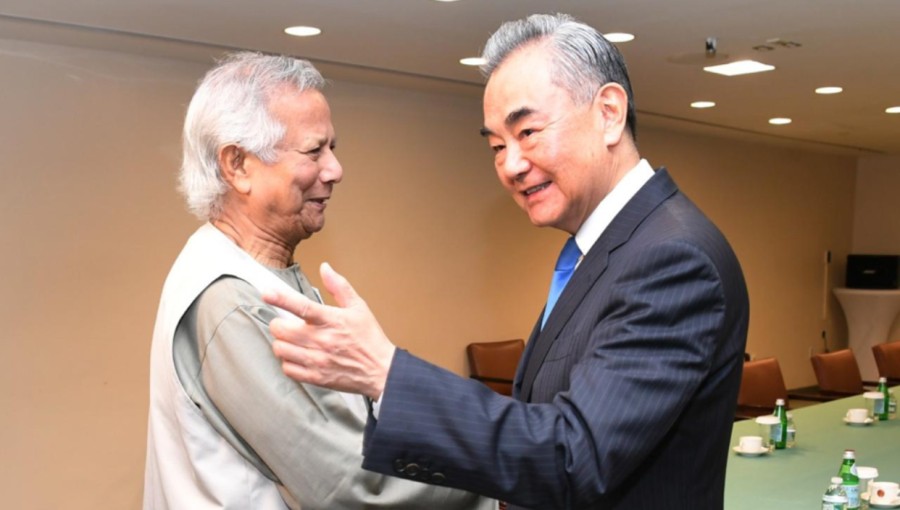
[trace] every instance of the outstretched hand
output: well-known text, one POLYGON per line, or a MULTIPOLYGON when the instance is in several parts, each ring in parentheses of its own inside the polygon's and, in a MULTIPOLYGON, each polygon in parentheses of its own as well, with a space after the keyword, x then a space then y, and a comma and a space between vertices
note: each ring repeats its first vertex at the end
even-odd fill
POLYGON ((326 262, 320 266, 320 274, 325 288, 334 298, 338 306, 334 307, 317 303, 296 292, 273 291, 264 294, 263 299, 268 303, 292 313, 298 317, 279 317, 272 320, 269 327, 276 340, 273 344, 274 354, 282 360, 282 369, 287 376, 299 382, 308 383, 341 391, 362 394, 377 400, 382 394, 395 350, 366 304, 346 279, 335 271, 326 262))

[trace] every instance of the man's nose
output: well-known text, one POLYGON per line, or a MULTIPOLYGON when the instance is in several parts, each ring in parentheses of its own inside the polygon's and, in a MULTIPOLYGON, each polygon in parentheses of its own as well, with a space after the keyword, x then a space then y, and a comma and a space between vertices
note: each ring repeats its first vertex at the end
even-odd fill
POLYGON ((505 176, 513 180, 519 179, 523 175, 529 170, 531 163, 523 154, 521 150, 515 145, 506 146, 506 152, 505 157, 502 163, 502 170, 505 176))
POLYGON ((325 182, 339 182, 342 180, 343 172, 342 166, 335 154, 329 151, 326 157, 327 159, 323 163, 323 167, 320 176, 321 180, 325 182))

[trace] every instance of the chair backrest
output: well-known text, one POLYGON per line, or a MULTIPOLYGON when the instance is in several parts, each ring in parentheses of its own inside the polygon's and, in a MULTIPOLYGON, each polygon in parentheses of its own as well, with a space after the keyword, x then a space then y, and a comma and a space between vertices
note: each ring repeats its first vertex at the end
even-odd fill
POLYGON ((811 361, 817 380, 819 388, 822 392, 829 393, 847 395, 861 394, 864 390, 861 374, 853 352, 848 349, 828 353, 816 354, 811 357, 811 361))
POLYGON ((738 406, 759 408, 774 411, 776 399, 784 399, 786 404, 788 403, 788 394, 780 366, 776 358, 772 357, 745 362, 743 366, 743 373, 738 398, 738 406))
POLYGON ((894 342, 879 344, 872 346, 873 353, 878 370, 880 376, 888 378, 890 380, 900 380, 900 341, 894 341, 894 342))
POLYGON ((482 382, 497 392, 506 395, 512 395, 512 384, 518 364, 524 349, 524 341, 520 339, 504 341, 470 343, 466 348, 470 369, 471 377, 482 382))

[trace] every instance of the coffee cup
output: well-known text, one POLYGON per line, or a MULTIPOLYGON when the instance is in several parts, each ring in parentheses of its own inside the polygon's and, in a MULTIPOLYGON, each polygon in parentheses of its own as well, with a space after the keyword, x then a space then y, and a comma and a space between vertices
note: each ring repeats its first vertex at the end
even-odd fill
POLYGON ((869 494, 869 487, 879 475, 878 469, 874 467, 864 466, 856 466, 857 471, 857 475, 859 479, 859 488, 862 493, 869 494))
POLYGON ((892 482, 880 481, 872 481, 869 486, 869 502, 876 504, 894 504, 900 497, 900 484, 892 482))
POLYGON ((769 449, 774 448, 775 439, 772 434, 776 434, 776 427, 780 425, 780 420, 778 417, 771 415, 764 415, 756 418, 756 422, 758 425, 759 434, 764 440, 765 447, 769 449))
POLYGON ((879 412, 882 408, 884 395, 882 393, 875 391, 868 391, 863 394, 868 412, 870 418, 875 418, 878 410, 879 412))
POLYGON ((759 436, 741 436, 739 439, 739 449, 743 452, 753 453, 762 450, 763 438, 759 436))
POLYGON ((853 423, 864 423, 869 416, 868 410, 864 408, 852 408, 847 411, 846 416, 846 420, 853 423))

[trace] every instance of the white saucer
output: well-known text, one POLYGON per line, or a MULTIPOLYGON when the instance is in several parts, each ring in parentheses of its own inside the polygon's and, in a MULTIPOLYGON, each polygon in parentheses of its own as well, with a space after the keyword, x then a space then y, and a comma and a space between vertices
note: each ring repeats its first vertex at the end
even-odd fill
POLYGON ((863 426, 870 425, 875 421, 871 418, 868 418, 867 417, 865 421, 859 422, 851 421, 845 416, 842 420, 847 424, 853 426, 863 426))
POLYGON ((742 450, 740 446, 734 446, 733 449, 737 454, 744 456, 757 456, 769 453, 769 449, 766 447, 760 447, 760 449, 755 451, 748 451, 742 450))
POLYGON ((893 508, 900 508, 900 497, 889 502, 879 502, 877 503, 870 500, 869 503, 870 508, 888 509, 893 508))

